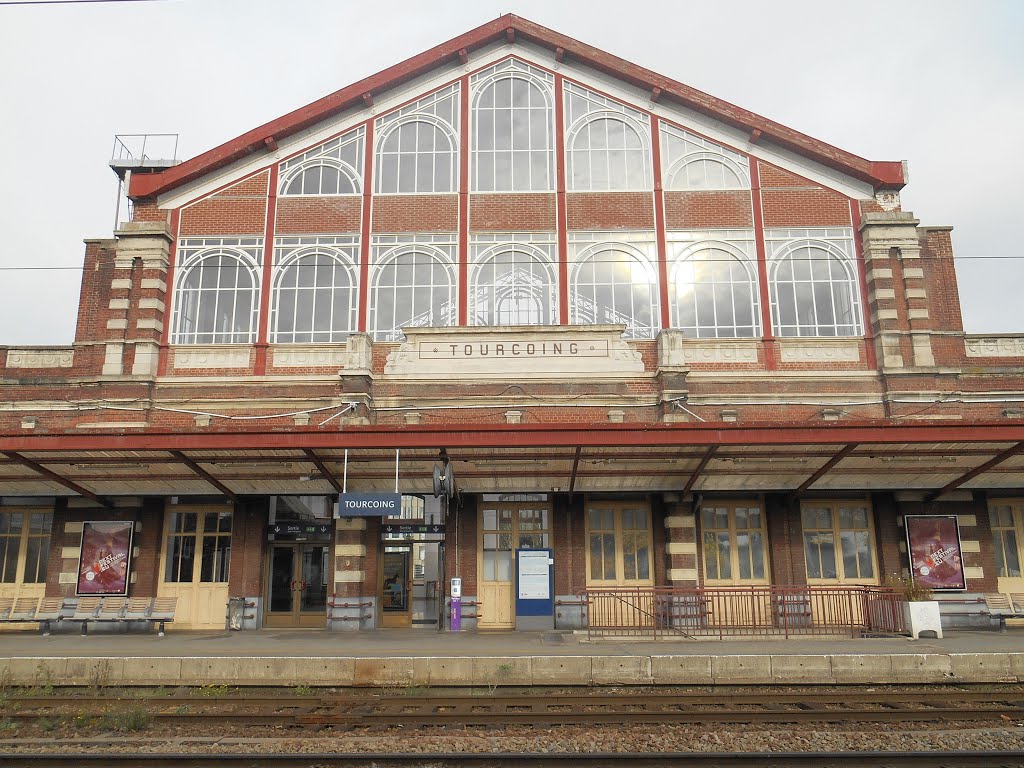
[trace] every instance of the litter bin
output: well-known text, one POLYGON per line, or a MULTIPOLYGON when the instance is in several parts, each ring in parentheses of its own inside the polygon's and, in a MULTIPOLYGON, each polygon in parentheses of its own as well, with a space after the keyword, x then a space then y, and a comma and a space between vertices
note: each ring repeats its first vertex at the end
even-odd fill
POLYGON ((237 631, 243 629, 245 614, 245 597, 229 597, 227 609, 227 625, 229 629, 237 631))

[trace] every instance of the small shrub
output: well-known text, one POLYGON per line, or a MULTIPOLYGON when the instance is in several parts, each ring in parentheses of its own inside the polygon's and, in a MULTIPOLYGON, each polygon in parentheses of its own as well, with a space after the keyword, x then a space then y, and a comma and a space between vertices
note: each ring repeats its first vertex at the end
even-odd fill
POLYGON ((310 685, 306 684, 299 684, 295 686, 294 692, 296 696, 303 697, 312 695, 312 689, 310 685))
POLYGON ((898 575, 894 573, 886 576, 883 580, 882 586, 896 589, 905 601, 910 602, 918 602, 929 601, 933 599, 933 595, 932 590, 928 587, 915 581, 911 578, 898 575))
POLYGON ((8 735, 16 731, 18 727, 17 723, 8 718, 0 719, 0 733, 8 735))
POLYGON ((105 713, 101 718, 100 725, 105 729, 120 732, 134 732, 143 730, 152 724, 153 716, 140 704, 132 704, 123 708, 105 713))
POLYGON ((57 722, 48 718, 41 718, 36 721, 37 727, 41 730, 48 733, 54 731, 57 727, 57 722))

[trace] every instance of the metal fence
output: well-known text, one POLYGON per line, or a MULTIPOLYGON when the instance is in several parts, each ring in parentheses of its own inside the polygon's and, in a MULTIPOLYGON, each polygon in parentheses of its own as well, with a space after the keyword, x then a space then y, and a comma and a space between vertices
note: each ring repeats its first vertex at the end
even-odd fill
POLYGON ((580 593, 587 607, 590 636, 629 636, 703 638, 830 635, 897 635, 905 632, 902 595, 896 589, 864 586, 767 586, 682 588, 667 587, 603 588, 587 589, 580 593))

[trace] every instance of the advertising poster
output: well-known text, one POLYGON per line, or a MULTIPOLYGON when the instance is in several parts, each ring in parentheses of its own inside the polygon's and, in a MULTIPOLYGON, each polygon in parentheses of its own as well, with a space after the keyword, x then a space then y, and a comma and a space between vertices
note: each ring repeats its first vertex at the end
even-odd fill
POLYGON ((935 590, 966 590, 966 585, 957 520, 955 515, 907 515, 905 523, 912 578, 916 582, 935 590))
POLYGON ((133 521, 88 521, 83 524, 82 538, 76 594, 81 595, 126 595, 129 578, 133 531, 133 521))

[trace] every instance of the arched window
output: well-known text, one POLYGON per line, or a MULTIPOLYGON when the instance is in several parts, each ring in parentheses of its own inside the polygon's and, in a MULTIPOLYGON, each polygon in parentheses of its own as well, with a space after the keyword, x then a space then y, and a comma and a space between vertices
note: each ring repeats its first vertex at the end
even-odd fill
POLYGON ((684 331, 687 335, 700 338, 754 337, 760 334, 756 269, 748 260, 725 243, 704 243, 695 247, 677 263, 672 276, 671 312, 672 326, 684 331))
POLYGON ((730 158, 708 152, 699 152, 686 155, 673 164, 666 174, 665 188, 672 190, 700 190, 743 189, 748 187, 743 170, 730 158))
POLYGON ((616 244, 603 244, 592 249, 576 263, 571 279, 570 312, 571 322, 583 324, 626 324, 625 335, 630 338, 653 338, 657 325, 657 283, 651 265, 628 246, 616 244))
POLYGON ((554 189, 553 136, 553 113, 549 86, 523 71, 507 70, 478 86, 473 105, 473 152, 472 189, 478 192, 513 191, 549 191, 554 189))
POLYGON ((271 339, 277 343, 326 343, 343 341, 354 328, 356 305, 354 268, 333 253, 313 250, 305 252, 289 260, 277 273, 271 310, 271 339))
POLYGON ((485 257, 475 268, 470 299, 471 324, 489 326, 556 324, 556 288, 551 266, 544 258, 521 247, 503 247, 485 257))
POLYGON ((567 176, 570 189, 576 191, 622 191, 647 190, 651 188, 647 144, 640 130, 629 118, 618 112, 591 112, 569 129, 567 144, 567 176))
POLYGON ((217 252, 201 256, 182 271, 177 287, 174 344, 218 344, 251 343, 255 341, 258 311, 258 285, 255 270, 241 256, 228 252, 217 252))
POLYGON ((419 115, 415 118, 395 124, 382 136, 377 150, 376 189, 377 193, 444 193, 454 191, 457 177, 455 140, 450 128, 440 121, 424 115, 419 115))
POLYGON ((769 281, 772 315, 776 334, 780 336, 854 336, 862 334, 861 317, 856 271, 851 259, 828 243, 816 241, 800 241, 787 246, 771 261, 769 281))
POLYGON ((326 160, 315 160, 294 169, 287 175, 282 186, 282 195, 288 196, 307 195, 332 195, 355 194, 359 192, 356 172, 343 163, 326 160))
POLYGON ((402 339, 402 327, 435 327, 453 325, 456 319, 455 282, 451 264, 426 248, 408 246, 387 255, 377 269, 373 280, 369 324, 376 341, 392 341, 402 339))

